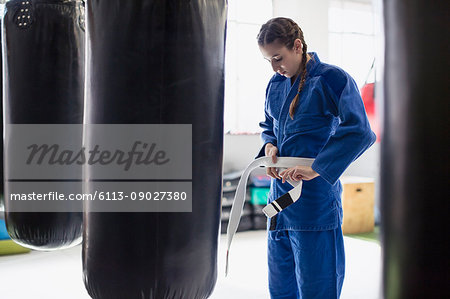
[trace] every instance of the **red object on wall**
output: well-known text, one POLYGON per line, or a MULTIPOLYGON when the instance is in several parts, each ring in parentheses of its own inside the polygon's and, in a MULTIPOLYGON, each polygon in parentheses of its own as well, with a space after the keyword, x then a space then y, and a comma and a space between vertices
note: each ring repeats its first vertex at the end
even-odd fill
POLYGON ((375 141, 379 142, 380 140, 380 131, 378 119, 376 116, 375 95, 375 83, 366 83, 361 89, 361 95, 370 124, 372 129, 376 135, 377 136, 377 140, 375 141))
POLYGON ((375 110, 374 91, 374 83, 367 83, 362 87, 361 91, 361 95, 365 106, 366 111, 368 115, 373 115, 375 114, 375 110))

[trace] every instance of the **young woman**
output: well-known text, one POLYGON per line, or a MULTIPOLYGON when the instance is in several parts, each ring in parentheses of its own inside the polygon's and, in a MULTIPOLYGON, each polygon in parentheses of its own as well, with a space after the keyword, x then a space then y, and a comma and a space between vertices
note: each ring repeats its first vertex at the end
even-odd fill
POLYGON ((257 38, 259 47, 265 59, 270 62, 275 74, 269 82, 266 90, 265 113, 265 121, 260 123, 264 145, 256 158, 263 156, 271 156, 274 163, 278 157, 302 157, 316 159, 311 167, 297 166, 278 173, 277 168, 267 168, 267 174, 272 177, 269 195, 269 202, 288 192, 292 187, 285 179, 303 180, 303 187, 300 199, 268 221, 268 246, 269 290, 272 298, 288 299, 293 298, 320 299, 339 298, 344 278, 345 262, 343 238, 341 229, 342 219, 342 210, 341 199, 342 187, 339 178, 347 167, 374 143, 376 136, 371 130, 357 85, 352 77, 339 67, 321 62, 316 52, 308 52, 302 31, 296 23, 288 18, 273 18, 262 26, 257 38))

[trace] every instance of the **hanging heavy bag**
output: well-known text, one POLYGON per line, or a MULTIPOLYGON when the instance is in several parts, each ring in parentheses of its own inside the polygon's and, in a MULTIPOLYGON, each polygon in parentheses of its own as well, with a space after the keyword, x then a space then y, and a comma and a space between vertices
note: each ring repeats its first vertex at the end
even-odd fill
MULTIPOLYGON (((5 92, 4 102, 5 106, 4 116, 6 125, 26 124, 30 125, 43 124, 82 124, 83 118, 84 84, 84 52, 83 5, 81 1, 53 0, 14 0, 6 3, 3 25, 4 42, 3 46, 4 60, 4 84, 5 92)), ((17 243, 32 249, 47 250, 66 248, 80 243, 82 234, 82 212, 39 212, 31 211, 17 212, 11 210, 7 200, 5 200, 5 216, 8 232, 17 243)), ((10 171, 15 167, 6 156, 5 161, 5 178, 9 178, 10 171)), ((5 150, 8 143, 20 137, 7 131, 5 135, 5 150)), ((9 187, 10 181, 6 181, 5 192, 9 187)), ((73 138, 69 135, 63 138, 73 138)))
POLYGON ((365 108, 369 121, 371 128, 375 133, 377 137, 377 142, 379 142, 381 137, 380 127, 379 124, 378 117, 376 114, 375 86, 376 78, 375 59, 374 59, 367 75, 364 83, 361 89, 361 95, 365 108), (374 78, 374 82, 368 84, 369 76, 373 73, 374 78))
MULTIPOLYGON (((107 299, 122 298, 207 298, 213 290, 217 276, 217 251, 219 230, 222 177, 223 133, 224 56, 226 13, 226 0, 199 1, 169 0, 102 0, 87 2, 87 73, 86 124, 192 124, 192 212, 183 213, 141 212, 89 212, 90 201, 84 217, 87 224, 84 228, 83 257, 84 279, 90 297, 107 299)), ((91 136, 84 136, 89 141, 91 136)))

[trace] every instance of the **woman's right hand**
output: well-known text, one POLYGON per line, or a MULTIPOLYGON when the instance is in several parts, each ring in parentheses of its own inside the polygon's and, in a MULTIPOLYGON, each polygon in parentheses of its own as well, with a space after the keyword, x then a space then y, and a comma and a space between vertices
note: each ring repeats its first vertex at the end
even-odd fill
MULTIPOLYGON (((268 156, 272 157, 272 162, 276 164, 277 158, 276 154, 278 153, 278 148, 272 144, 271 143, 267 143, 265 147, 265 155, 268 156)), ((273 178, 278 179, 276 178, 281 179, 281 178, 278 173, 278 169, 275 167, 267 167, 266 170, 267 175, 273 178)))

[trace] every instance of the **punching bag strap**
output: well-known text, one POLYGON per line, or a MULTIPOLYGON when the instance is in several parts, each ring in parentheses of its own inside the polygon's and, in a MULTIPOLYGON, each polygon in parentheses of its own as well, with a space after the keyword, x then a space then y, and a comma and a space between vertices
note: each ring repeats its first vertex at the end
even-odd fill
MULTIPOLYGON (((262 157, 255 160, 247 166, 240 179, 236 192, 229 219, 227 230, 227 241, 226 274, 228 274, 228 262, 230 249, 232 240, 237 230, 245 201, 247 180, 251 172, 258 167, 276 167, 280 170, 296 166, 311 166, 315 160, 311 158, 283 157, 277 157, 277 162, 273 163, 271 157, 262 157)), ((299 199, 302 188, 302 181, 285 180, 294 187, 288 192, 264 207, 263 212, 269 217, 273 217, 287 207, 299 199)))
POLYGON ((29 0, 25 0, 18 3, 16 12, 14 16, 14 22, 19 28, 24 29, 29 28, 33 22, 33 9, 32 2, 29 0))

